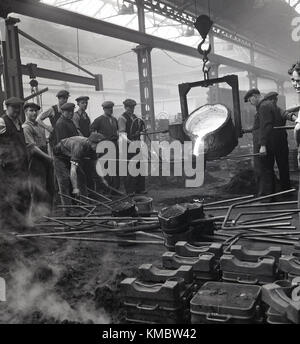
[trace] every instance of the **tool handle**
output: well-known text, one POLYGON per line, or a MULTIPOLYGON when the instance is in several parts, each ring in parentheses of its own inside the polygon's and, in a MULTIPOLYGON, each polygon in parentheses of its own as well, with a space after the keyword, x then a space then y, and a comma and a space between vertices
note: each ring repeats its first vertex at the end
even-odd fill
POLYGON ((153 306, 147 305, 138 304, 136 307, 137 307, 137 309, 149 311, 153 311, 158 309, 159 306, 157 304, 153 306))
POLYGON ((228 322, 231 318, 231 316, 227 315, 225 315, 210 313, 212 314, 207 314, 206 316, 206 320, 210 321, 219 322, 223 322, 221 323, 228 322))

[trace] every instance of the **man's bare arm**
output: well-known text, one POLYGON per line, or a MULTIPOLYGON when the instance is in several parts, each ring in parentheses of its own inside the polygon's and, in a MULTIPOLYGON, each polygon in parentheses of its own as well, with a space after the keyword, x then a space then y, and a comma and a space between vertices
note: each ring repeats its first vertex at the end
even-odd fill
POLYGON ((75 195, 78 195, 79 193, 78 185, 77 172, 78 164, 72 161, 71 162, 70 175, 71 185, 72 183, 73 192, 71 192, 75 195))
POLYGON ((54 130, 53 129, 52 126, 50 126, 44 123, 44 120, 47 118, 51 117, 52 111, 52 109, 51 108, 46 111, 42 113, 37 117, 37 121, 40 126, 41 126, 50 133, 54 130))

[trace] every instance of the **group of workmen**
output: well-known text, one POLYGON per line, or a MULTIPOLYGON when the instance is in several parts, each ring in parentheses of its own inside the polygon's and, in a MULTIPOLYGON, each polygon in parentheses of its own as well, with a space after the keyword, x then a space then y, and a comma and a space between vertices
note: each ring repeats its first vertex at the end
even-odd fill
MULTIPOLYGON (((128 146, 130 142, 141 140, 141 134, 146 128, 143 120, 134 114, 136 101, 132 99, 127 99, 123 102, 125 111, 117 120, 113 115, 114 102, 106 100, 102 105, 104 113, 92 122, 87 112, 89 96, 81 96, 76 99, 78 109, 74 112, 76 104, 68 102, 70 95, 67 90, 60 90, 56 96, 59 102, 46 111, 39 114, 40 106, 32 102, 24 103, 20 98, 12 97, 5 101, 6 112, 0 119, 0 175, 1 181, 0 188, 1 200, 0 198, 1 225, 9 226, 24 221, 24 215, 33 212, 51 212, 56 194, 60 194, 61 202, 67 216, 72 212, 74 200, 81 196, 88 196, 90 191, 96 191, 99 184, 102 192, 117 193, 120 186, 120 179, 118 174, 110 176, 99 175, 96 170, 97 157, 96 148, 99 143, 104 140, 111 141, 118 149, 118 140, 120 136, 125 140, 128 146), (21 121, 23 110, 25 115, 25 123, 21 121), (44 123, 48 117, 51 125, 44 123), (46 139, 46 130, 49 134, 46 139)), ((145 177, 140 175, 134 177, 129 174, 124 179, 125 191, 129 194, 145 194, 145 177)), ((130 153, 126 160, 130 159, 132 154, 130 153)))
MULTIPOLYGON (((114 103, 106 100, 102 105, 104 113, 91 123, 87 110, 89 97, 81 96, 76 99, 78 110, 74 112, 75 104, 68 102, 70 95, 67 90, 62 90, 57 93, 58 103, 46 111, 39 114, 40 108, 38 104, 30 102, 24 104, 23 100, 13 97, 5 100, 7 111, 0 119, 0 226, 10 226, 24 222, 24 215, 33 212, 42 213, 44 209, 51 211, 55 194, 59 192, 64 210, 67 215, 72 212, 74 199, 81 195, 86 196, 90 190, 96 190, 98 182, 106 191, 117 192, 120 186, 120 178, 117 174, 104 176, 96 172, 97 153, 96 148, 99 143, 105 140, 111 142, 117 150, 116 162, 119 158, 118 154, 120 139, 124 140, 127 145, 134 141, 140 142, 146 131, 145 122, 134 114, 136 103, 134 99, 127 99, 123 102, 125 111, 118 119, 113 116, 114 103), (23 110, 25 115, 25 123, 21 121, 23 110), (44 123, 48 118, 51 125, 44 123), (50 132, 47 140, 45 131, 50 132)), ((277 104, 278 94, 273 92, 263 96, 258 89, 251 89, 246 93, 244 100, 257 108, 253 128, 249 131, 253 132, 254 160, 258 183, 258 196, 266 196, 275 192, 275 180, 274 165, 276 161, 279 170, 281 189, 286 190, 290 188, 289 157, 287 134, 284 128, 287 119, 296 123, 294 131, 297 144, 300 148, 300 125, 299 106, 293 109, 283 110, 277 104)), ((128 173, 124 179, 124 189, 129 194, 145 194, 145 176, 139 175, 134 177, 128 173)), ((300 94, 300 61, 289 70, 292 83, 297 93, 300 94)), ((127 163, 133 158, 136 153, 127 153, 127 163)))
MULTIPOLYGON (((300 116, 298 116, 299 106, 285 110, 281 109, 278 105, 278 92, 271 92, 263 96, 257 88, 253 88, 248 91, 243 100, 250 103, 256 110, 253 128, 249 130, 245 130, 245 132, 252 132, 253 138, 254 168, 257 176, 258 196, 266 196, 276 192, 276 180, 274 170, 275 160, 277 165, 279 173, 279 179, 281 191, 289 190, 291 187, 289 165, 289 151, 287 134, 286 129, 286 121, 288 120, 297 123, 295 127, 295 136, 298 147, 300 143, 300 116)), ((300 93, 300 63, 295 63, 288 72, 290 76, 292 84, 299 95, 300 93)), ((300 204, 300 192, 299 194, 299 206, 300 204)), ((298 162, 300 155, 298 152, 298 162)), ((266 202, 270 201, 268 198, 266 202)))

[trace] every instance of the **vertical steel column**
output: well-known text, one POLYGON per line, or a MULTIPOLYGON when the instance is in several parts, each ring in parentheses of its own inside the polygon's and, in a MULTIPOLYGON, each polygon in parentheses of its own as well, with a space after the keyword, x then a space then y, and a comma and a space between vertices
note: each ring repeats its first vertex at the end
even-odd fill
POLYGON ((18 31, 16 24, 20 20, 13 18, 6 18, 6 40, 1 42, 2 46, 3 62, 3 66, 4 86, 7 98, 14 96, 20 98, 24 98, 23 89, 22 76, 21 63, 19 42, 18 31))
POLYGON ((136 2, 138 13, 138 19, 139 31, 145 33, 145 21, 144 4, 144 0, 136 0, 136 2))
POLYGON ((250 62, 252 66, 255 66, 255 54, 253 45, 251 45, 250 52, 250 62))
POLYGON ((249 83, 249 87, 250 89, 255 88, 259 87, 258 86, 258 83, 257 76, 254 74, 250 72, 248 72, 249 83))
POLYGON ((140 93, 141 103, 142 117, 148 126, 150 124, 152 130, 155 130, 155 124, 154 103, 153 88, 152 77, 151 54, 151 49, 153 48, 143 46, 139 46, 133 49, 137 54, 139 75, 140 93))
MULTIPOLYGON (((155 120, 154 103, 153 82, 152 75, 151 52, 152 48, 142 45, 138 45, 134 50, 137 55, 139 76, 140 94, 141 107, 142 117, 148 128, 150 125, 152 130, 155 130, 155 120)), ((144 4, 144 0, 138 0, 136 1, 138 12, 139 31, 145 33, 145 23, 144 4)))

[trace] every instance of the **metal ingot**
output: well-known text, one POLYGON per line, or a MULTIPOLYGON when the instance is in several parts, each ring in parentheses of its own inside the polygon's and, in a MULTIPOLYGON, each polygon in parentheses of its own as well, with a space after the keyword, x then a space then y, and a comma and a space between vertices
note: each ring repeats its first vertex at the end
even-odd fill
POLYGON ((256 262, 258 261, 260 257, 265 257, 270 256, 275 258, 276 262, 278 261, 281 255, 282 251, 283 250, 279 247, 269 247, 268 249, 257 251, 259 250, 250 250, 246 248, 241 245, 232 245, 231 248, 231 254, 237 258, 238 259, 244 261, 252 262, 256 262))
POLYGON ((288 296, 286 288, 278 285, 276 281, 275 283, 264 285, 262 288, 262 301, 287 318, 294 323, 299 324, 300 322, 300 301, 294 301, 288 296))
POLYGON ((297 257, 293 256, 282 256, 279 260, 279 264, 278 269, 283 272, 288 274, 292 274, 295 278, 295 276, 300 276, 300 261, 297 257))
POLYGON ((188 265, 192 266, 194 274, 197 275, 203 273, 210 273, 215 272, 216 264, 216 259, 214 254, 209 252, 205 253, 201 253, 198 257, 184 257, 180 256, 173 252, 165 252, 162 257, 164 267, 170 269, 177 269, 183 265, 188 265))
POLYGON ((184 290, 181 282, 175 281, 167 281, 163 283, 150 283, 142 282, 135 278, 127 278, 120 283, 122 297, 125 302, 134 303, 139 303, 149 305, 157 305, 161 307, 177 307, 180 301, 181 295, 184 290))
POLYGON ((183 203, 179 205, 181 205, 187 209, 188 215, 188 219, 189 221, 193 221, 199 219, 203 219, 204 217, 203 203, 201 202, 197 202, 193 203, 183 203))
POLYGON ((268 324, 290 324, 291 322, 283 315, 272 308, 270 307, 266 313, 267 317, 267 319, 266 320, 268 324))
POLYGON ((198 257, 201 253, 205 253, 209 252, 214 254, 216 258, 220 258, 223 253, 223 245, 220 243, 213 243, 209 245, 197 246, 195 246, 187 242, 181 241, 180 241, 176 243, 175 247, 175 251, 177 255, 185 257, 198 257))
POLYGON ((232 255, 223 255, 220 260, 220 267, 222 271, 239 272, 247 274, 255 274, 260 275, 273 276, 275 272, 275 257, 264 257, 260 258, 258 262, 250 262, 242 261, 238 259, 232 255))
POLYGON ((222 276, 223 280, 231 282, 235 282, 247 284, 261 284, 273 282, 277 278, 276 269, 276 262, 274 257, 265 257, 259 258, 258 262, 250 262, 242 261, 238 259, 232 255, 223 255, 220 259, 220 269, 222 272, 222 276))
POLYGON ((188 229, 188 215, 187 208, 182 206, 182 205, 177 204, 172 206, 161 209, 158 214, 158 217, 162 230, 166 232, 172 231, 176 233, 178 228, 184 228, 186 229, 181 231, 183 232, 188 229))
POLYGON ((125 301, 123 304, 126 312, 126 319, 127 323, 138 324, 170 324, 187 323, 189 316, 189 311, 180 305, 176 307, 161 307, 157 305, 152 305, 136 304, 125 301))
POLYGON ((170 251, 175 251, 175 244, 179 241, 192 241, 192 237, 193 231, 191 228, 190 230, 178 233, 175 233, 169 234, 163 231, 163 233, 165 240, 164 244, 166 248, 170 251))
POLYGON ((193 278, 193 274, 192 267, 190 266, 181 266, 177 269, 175 270, 163 269, 158 268, 155 266, 151 264, 144 264, 139 267, 138 271, 140 279, 147 282, 164 282, 171 279, 172 278, 182 278, 185 282, 187 284, 192 283, 193 278))

